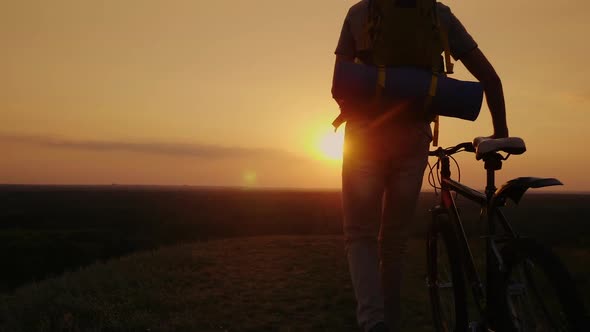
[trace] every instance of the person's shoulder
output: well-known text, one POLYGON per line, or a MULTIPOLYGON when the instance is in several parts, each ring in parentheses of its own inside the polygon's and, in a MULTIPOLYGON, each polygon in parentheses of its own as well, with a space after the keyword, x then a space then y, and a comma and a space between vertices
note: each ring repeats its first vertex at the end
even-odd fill
POLYGON ((439 15, 449 15, 451 14, 451 10, 449 6, 445 5, 444 3, 438 2, 437 3, 437 9, 439 13, 439 15))
POLYGON ((446 10, 450 11, 450 7, 441 2, 437 2, 438 9, 441 10, 446 10))
POLYGON ((360 1, 359 1, 355 4, 351 6, 348 12, 347 16, 350 17, 357 17, 362 15, 366 15, 366 14, 368 7, 369 0, 362 0, 360 1))
POLYGON ((453 14, 450 7, 440 2, 437 2, 437 8, 438 14, 442 24, 445 25, 450 25, 452 21, 452 18, 453 14))

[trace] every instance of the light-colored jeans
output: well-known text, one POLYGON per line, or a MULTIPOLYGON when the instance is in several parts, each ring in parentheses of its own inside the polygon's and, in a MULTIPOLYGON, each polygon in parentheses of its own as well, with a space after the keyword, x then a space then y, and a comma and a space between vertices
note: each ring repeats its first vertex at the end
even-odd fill
POLYGON ((352 281, 357 301, 357 320, 362 329, 367 331, 378 322, 385 321, 392 332, 399 331, 401 275, 409 225, 413 218, 428 156, 429 145, 431 140, 430 127, 427 122, 411 122, 396 125, 370 137, 358 133, 354 124, 347 124, 342 174, 342 198, 347 258, 352 281))

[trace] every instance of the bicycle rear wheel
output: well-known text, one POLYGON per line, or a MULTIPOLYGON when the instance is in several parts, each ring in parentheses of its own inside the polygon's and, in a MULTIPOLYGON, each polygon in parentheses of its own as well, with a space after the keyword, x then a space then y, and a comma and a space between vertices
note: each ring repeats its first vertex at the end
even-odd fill
POLYGON ((468 324, 467 319, 466 290, 457 237, 448 214, 443 213, 435 216, 428 232, 427 243, 428 284, 433 318, 436 331, 442 332, 459 331, 466 331, 468 324))
POLYGON ((506 268, 500 289, 505 296, 499 303, 500 331, 516 331, 520 332, 539 331, 588 331, 588 324, 583 303, 579 297, 572 279, 567 270, 558 257, 547 248, 530 239, 519 239, 512 242, 502 249, 502 255, 506 268))

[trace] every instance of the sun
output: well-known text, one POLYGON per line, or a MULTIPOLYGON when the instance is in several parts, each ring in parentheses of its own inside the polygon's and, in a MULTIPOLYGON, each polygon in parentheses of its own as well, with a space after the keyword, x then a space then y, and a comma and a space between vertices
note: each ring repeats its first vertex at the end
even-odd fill
POLYGON ((342 160, 344 145, 344 135, 343 131, 335 132, 331 131, 320 137, 318 148, 321 156, 324 159, 336 161, 340 161, 342 160))

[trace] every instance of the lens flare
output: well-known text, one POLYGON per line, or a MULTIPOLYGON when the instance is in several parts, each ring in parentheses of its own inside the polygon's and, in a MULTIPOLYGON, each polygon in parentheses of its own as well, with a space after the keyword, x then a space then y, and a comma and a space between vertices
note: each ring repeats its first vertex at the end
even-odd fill
POLYGON ((257 176, 256 172, 252 171, 245 171, 243 174, 243 180, 245 185, 248 186, 253 186, 257 184, 257 176))

